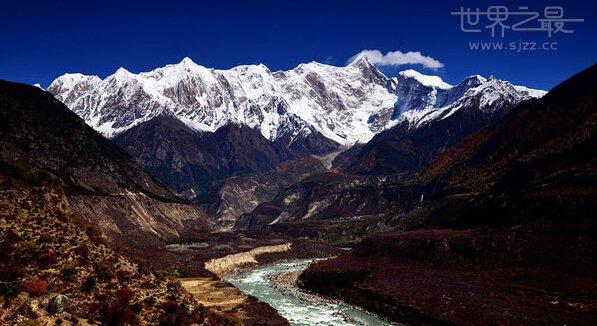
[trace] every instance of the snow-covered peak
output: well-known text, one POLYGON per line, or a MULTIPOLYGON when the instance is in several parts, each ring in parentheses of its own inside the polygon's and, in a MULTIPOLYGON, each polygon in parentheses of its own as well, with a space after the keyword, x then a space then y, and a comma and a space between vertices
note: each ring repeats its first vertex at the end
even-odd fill
POLYGON ((472 75, 467 77, 458 85, 465 85, 471 87, 475 87, 482 84, 486 82, 487 80, 486 78, 480 75, 472 75))
POLYGON ((114 75, 119 76, 124 76, 131 75, 131 74, 128 70, 123 67, 120 67, 115 71, 114 75))
POLYGON ((413 69, 409 69, 399 72, 399 75, 405 78, 411 78, 416 80, 420 83, 425 86, 431 87, 435 87, 441 89, 448 89, 453 86, 443 81, 439 76, 425 75, 413 69))
POLYGON ((184 57, 181 61, 180 64, 191 65, 196 65, 196 64, 192 59, 188 57, 184 57))
MULTIPOLYGON (((56 79, 48 89, 90 125, 107 137, 112 137, 164 112, 168 112, 196 130, 212 132, 229 123, 241 124, 260 131, 264 137, 273 141, 281 138, 291 140, 316 132, 342 145, 366 142, 376 134, 408 116, 416 116, 450 106, 462 98, 475 95, 470 90, 491 82, 481 77, 470 77, 453 87, 436 76, 427 76, 413 70, 407 70, 390 80, 373 65, 365 55, 360 55, 344 68, 314 62, 302 64, 291 70, 271 72, 265 65, 244 65, 224 70, 203 67, 186 57, 177 63, 136 74, 121 68, 103 80, 98 77, 79 74, 67 74, 56 79)), ((530 90, 510 86, 510 91, 520 93, 521 97, 539 94, 530 90)), ((494 87, 493 92, 502 92, 494 87)))
POLYGON ((58 99, 64 103, 70 103, 77 100, 85 93, 91 89, 95 88, 102 80, 97 76, 91 75, 85 75, 78 73, 66 73, 54 80, 50 85, 47 90, 54 94, 58 99))
POLYGON ((350 63, 349 61, 349 66, 352 66, 364 64, 368 64, 370 65, 371 63, 366 53, 358 53, 358 54, 351 58, 350 63))
MULTIPOLYGON (((418 96, 411 96, 409 102, 396 102, 403 104, 399 112, 391 123, 392 126, 406 120, 410 128, 418 128, 435 120, 444 119, 461 109, 472 109, 479 110, 490 117, 499 115, 526 99, 544 96, 545 91, 532 90, 522 86, 515 86, 508 82, 492 77, 487 79, 478 75, 468 77, 457 85, 449 89, 433 89, 426 93, 416 93, 418 96)), ((397 91, 402 90, 398 86, 397 91)))
POLYGON ((376 67, 375 66, 365 54, 358 54, 347 66, 346 68, 356 68, 362 71, 378 71, 376 67))
POLYGON ((52 82, 49 88, 53 86, 60 86, 66 88, 71 88, 76 85, 82 83, 96 83, 101 81, 100 77, 93 75, 86 75, 79 73, 66 73, 60 76, 52 82))

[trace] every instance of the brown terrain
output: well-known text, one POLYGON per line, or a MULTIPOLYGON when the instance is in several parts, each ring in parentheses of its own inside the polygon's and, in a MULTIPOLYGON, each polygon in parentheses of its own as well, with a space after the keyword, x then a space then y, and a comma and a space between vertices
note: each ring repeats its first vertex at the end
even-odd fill
POLYGON ((180 323, 208 323, 235 319, 231 316, 212 312, 200 304, 177 283, 158 276, 142 264, 134 263, 116 252, 104 238, 100 228, 84 221, 71 207, 61 182, 52 174, 39 170, 27 170, 3 164, 0 179, 0 325, 14 324, 25 325, 52 325, 64 322, 119 325, 159 323, 165 325, 176 325, 180 323))
POLYGON ((310 290, 359 305, 397 321, 416 324, 452 323, 459 324, 595 324, 597 314, 597 291, 595 257, 595 212, 597 200, 596 138, 597 116, 597 66, 593 66, 562 83, 541 99, 523 103, 495 124, 481 130, 440 155, 436 161, 416 175, 412 181, 403 184, 399 192, 402 202, 388 222, 400 229, 416 229, 408 232, 393 232, 370 236, 345 255, 312 265, 301 276, 301 284, 310 290))

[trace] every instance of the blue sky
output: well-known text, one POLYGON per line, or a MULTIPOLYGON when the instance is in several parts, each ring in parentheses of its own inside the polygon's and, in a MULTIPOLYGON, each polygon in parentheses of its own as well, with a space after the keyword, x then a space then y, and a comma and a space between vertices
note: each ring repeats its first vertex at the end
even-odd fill
POLYGON ((528 1, 523 4, 541 13, 546 5, 562 5, 565 18, 584 18, 585 22, 565 26, 574 30, 573 34, 556 34, 549 39, 544 32, 512 32, 503 39, 491 38, 488 30, 474 34, 460 31, 460 17, 450 15, 450 11, 459 11, 460 7, 485 10, 490 5, 503 5, 514 11, 520 2, 500 1, 377 1, 327 1, 323 0, 313 1, 179 1, 164 1, 61 1, 3 1, 0 6, 0 79, 48 85, 53 79, 66 72, 79 72, 98 75, 103 78, 122 66, 133 72, 146 71, 166 64, 179 62, 185 55, 204 66, 226 69, 241 64, 263 63, 273 70, 289 69, 303 62, 316 61, 343 66, 350 57, 365 49, 379 50, 383 55, 390 51, 420 52, 422 57, 441 63, 441 67, 429 68, 420 64, 379 66, 388 76, 406 68, 414 68, 424 73, 440 75, 446 82, 455 83, 470 74, 491 75, 517 83, 537 88, 549 89, 570 75, 596 62, 597 55, 596 28, 596 4, 591 1, 528 1), (556 51, 471 51, 468 42, 491 41, 515 42, 520 41, 541 43, 546 41, 558 43, 556 51))

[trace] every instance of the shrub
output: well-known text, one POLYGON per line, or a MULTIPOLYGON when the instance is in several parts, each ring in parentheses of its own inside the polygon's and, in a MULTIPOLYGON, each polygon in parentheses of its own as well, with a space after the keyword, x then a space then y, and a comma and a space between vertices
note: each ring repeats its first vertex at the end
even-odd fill
POLYGON ((142 258, 139 258, 134 261, 137 265, 137 272, 143 275, 148 275, 152 270, 151 264, 146 260, 142 258))
POLYGON ((153 289, 157 287, 158 286, 151 281, 149 280, 144 280, 141 284, 140 286, 145 289, 153 289))
POLYGON ((136 315, 137 315, 142 311, 142 307, 141 303, 137 302, 133 304, 132 303, 131 308, 130 306, 132 312, 136 315))
POLYGON ((165 280, 171 280, 176 279, 181 277, 180 273, 175 269, 164 269, 166 270, 161 270, 159 273, 160 277, 165 280))
POLYGON ((41 244, 48 243, 52 242, 52 237, 48 232, 44 232, 40 234, 38 239, 37 240, 38 243, 41 244))
POLYGON ((54 253, 50 251, 45 251, 41 253, 40 253, 36 261, 37 265, 42 268, 46 268, 53 265, 57 263, 57 259, 54 253))
POLYGON ((102 325, 122 325, 137 324, 137 319, 136 317, 128 305, 121 305, 116 302, 112 302, 110 303, 105 303, 100 307, 99 312, 100 318, 102 325))
POLYGON ((203 321, 203 318, 200 310, 196 309, 190 312, 188 306, 184 303, 180 305, 173 301, 168 300, 162 304, 163 313, 159 320, 159 326, 169 326, 186 325, 199 323, 203 321))
POLYGON ((0 242, 0 261, 6 261, 13 255, 14 251, 14 245, 7 242, 0 242))
POLYGON ((60 275, 63 280, 68 281, 72 280, 72 279, 76 274, 76 267, 74 262, 72 261, 68 261, 70 262, 65 263, 62 268, 60 272, 60 275))
POLYGON ((167 300, 161 304, 161 307, 165 314, 173 314, 178 308, 178 304, 172 300, 167 300))
POLYGON ((5 295, 5 305, 9 304, 11 299, 15 297, 21 290, 21 285, 19 281, 23 274, 23 270, 21 266, 7 262, 7 264, 3 266, 0 265, 0 294, 5 295))
POLYGON ((116 293, 116 298, 119 303, 123 305, 127 305, 131 302, 135 295, 135 292, 129 288, 120 288, 116 293))
POLYGON ((20 241, 21 241, 21 236, 17 233, 11 229, 9 229, 2 235, 3 241, 6 241, 11 244, 14 244, 20 241))
POLYGON ((82 284, 82 287, 85 292, 90 293, 95 287, 97 283, 97 280, 95 276, 91 275, 86 277, 82 284))
POLYGON ((119 282, 124 283, 125 283, 131 280, 132 278, 132 277, 131 273, 125 270, 118 270, 116 274, 119 281, 119 282))
POLYGON ((77 246, 74 251, 75 254, 79 256, 79 260, 78 258, 79 263, 83 265, 87 265, 89 261, 89 257, 90 251, 89 247, 87 245, 83 244, 84 245, 77 246))
POLYGON ((29 240, 31 241, 27 241, 21 242, 16 245, 16 255, 20 261, 25 264, 33 260, 37 259, 38 254, 40 250, 39 246, 36 242, 29 240))
POLYGON ((86 226, 85 232, 92 242, 97 243, 102 243, 103 241, 103 234, 102 230, 99 226, 95 225, 91 225, 87 227, 86 226))
POLYGON ((24 290, 31 295, 35 296, 39 296, 45 294, 46 292, 46 283, 44 280, 36 279, 38 278, 34 278, 24 282, 23 285, 24 290))
POLYGON ((114 272, 111 266, 103 262, 100 262, 96 264, 94 268, 97 278, 101 280, 107 281, 111 280, 114 276, 114 272))

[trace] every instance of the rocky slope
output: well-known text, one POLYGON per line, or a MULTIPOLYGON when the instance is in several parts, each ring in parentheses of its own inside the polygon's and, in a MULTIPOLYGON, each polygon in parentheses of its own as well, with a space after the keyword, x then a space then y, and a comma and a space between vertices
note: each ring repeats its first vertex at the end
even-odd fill
POLYGON ((216 221, 218 225, 224 227, 232 225, 240 215, 250 211, 261 202, 269 201, 283 188, 311 174, 326 171, 320 160, 313 158, 301 151, 288 148, 278 142, 270 142, 258 132, 243 125, 227 125, 212 133, 201 133, 190 128, 172 116, 159 116, 132 128, 113 138, 112 142, 121 147, 132 155, 144 169, 166 185, 203 207, 212 220, 216 221))
POLYGON ((101 229, 97 225, 87 222, 72 210, 64 186, 60 179, 48 171, 24 168, 0 163, 0 283, 0 323, 4 325, 79 324, 154 324, 171 325, 195 323, 200 324, 222 323, 233 317, 213 313, 201 306, 174 281, 169 282, 155 275, 146 265, 133 262, 114 251, 103 238, 101 229))
POLYGON ((293 158, 293 153, 284 147, 268 141, 258 132, 245 126, 232 124, 221 127, 213 133, 200 133, 190 128, 172 116, 159 116, 117 135, 112 141, 132 155, 144 168, 148 172, 157 177, 160 181, 181 193, 185 193, 188 197, 193 198, 210 190, 213 183, 237 175, 274 170, 276 166, 286 160, 293 158))
MULTIPOLYGON (((253 212, 244 216, 237 226, 242 227, 308 219, 325 219, 376 214, 391 214, 397 205, 401 205, 405 195, 403 187, 392 181, 398 179, 408 179, 410 174, 424 167, 445 150, 482 128, 498 121, 519 104, 530 99, 527 95, 521 95, 519 88, 507 82, 491 78, 487 80, 479 76, 470 77, 459 85, 452 88, 432 78, 433 83, 428 82, 429 77, 411 72, 401 77, 403 82, 419 92, 429 88, 438 96, 431 102, 410 102, 416 109, 404 111, 398 119, 397 125, 376 135, 372 140, 363 145, 357 144, 334 159, 335 170, 342 170, 343 175, 311 178, 290 187, 280 194, 269 203, 265 203, 253 212), (447 106, 438 108, 435 105, 443 105, 450 99, 459 98, 447 106), (431 86, 426 86, 412 78, 418 78, 431 86)), ((420 93, 415 93, 411 98, 420 98, 420 93)))
POLYGON ((593 66, 557 86, 541 99, 523 103, 497 123, 481 130, 440 155, 436 161, 403 186, 401 201, 390 219, 398 229, 419 229, 408 232, 396 232, 370 236, 349 253, 332 260, 313 265, 302 277, 302 283, 309 289, 367 307, 397 321, 412 323, 439 323, 476 324, 480 322, 523 323, 589 324, 595 322, 595 300, 597 296, 597 285, 593 277, 597 266, 592 258, 595 254, 595 220, 592 213, 596 208, 597 180, 595 155, 597 116, 597 66, 593 66))
POLYGON ((215 184, 208 193, 196 198, 195 202, 200 205, 208 215, 222 226, 227 227, 233 226, 240 216, 251 211, 261 203, 271 201, 280 191, 296 182, 313 175, 327 171, 321 161, 315 158, 308 157, 301 159, 284 162, 277 166, 274 171, 255 173, 231 177, 215 184))
POLYGON ((164 241, 173 241, 192 237, 209 229, 205 213, 174 194, 149 175, 127 154, 101 136, 49 93, 32 86, 0 81, 0 157, 14 165, 47 170, 58 177, 68 188, 69 200, 78 213, 87 220, 97 222, 111 239, 138 245, 154 244, 164 241))

